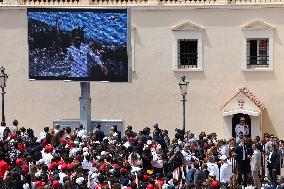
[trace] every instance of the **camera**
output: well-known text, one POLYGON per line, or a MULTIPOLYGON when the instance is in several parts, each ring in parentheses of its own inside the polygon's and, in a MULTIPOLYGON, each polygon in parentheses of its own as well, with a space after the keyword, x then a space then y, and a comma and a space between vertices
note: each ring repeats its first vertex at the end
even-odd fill
POLYGON ((175 132, 180 133, 181 131, 182 130, 177 128, 176 127, 175 132))

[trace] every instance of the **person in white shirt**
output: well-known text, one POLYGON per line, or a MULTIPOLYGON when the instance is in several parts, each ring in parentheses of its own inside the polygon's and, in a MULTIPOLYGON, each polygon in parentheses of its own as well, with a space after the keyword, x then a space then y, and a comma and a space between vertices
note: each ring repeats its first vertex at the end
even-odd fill
POLYGON ((184 158, 184 160, 185 164, 189 164, 191 161, 191 153, 189 149, 190 149, 190 144, 188 143, 186 143, 185 146, 181 152, 184 158))
POLYGON ((153 158, 152 163, 152 164, 154 168, 155 172, 159 172, 162 173, 163 169, 164 161, 162 157, 162 149, 160 144, 159 143, 154 151, 152 151, 153 158))
POLYGON ((65 164, 62 165, 61 166, 60 164, 59 169, 62 171, 58 174, 60 179, 59 178, 59 183, 63 185, 64 185, 64 183, 63 179, 67 176, 69 176, 65 173, 67 169, 67 165, 65 164))
POLYGON ((78 130, 77 136, 81 138, 84 137, 88 136, 87 135, 87 131, 84 129, 83 125, 80 125, 79 128, 79 132, 78 130))
POLYGON ((227 157, 226 155, 222 155, 219 159, 221 160, 222 164, 220 168, 220 182, 224 184, 225 186, 229 186, 228 185, 230 181, 230 178, 232 174, 232 167, 230 163, 228 162, 227 161, 227 157))
POLYGON ((58 133, 60 129, 60 125, 58 124, 57 123, 54 127, 54 134, 57 134, 58 133))
POLYGON ((13 122, 12 126, 10 126, 10 130, 11 132, 15 132, 18 131, 18 121, 15 119, 13 122))
POLYGON ((51 154, 53 151, 53 149, 49 146, 45 147, 45 148, 42 152, 42 159, 47 166, 49 166, 51 162, 52 158, 53 160, 53 155, 51 154))
POLYGON ((222 142, 221 153, 222 155, 226 155, 228 158, 229 154, 229 148, 226 142, 226 140, 223 140, 222 142))
POLYGON ((215 162, 214 164, 214 159, 212 155, 209 159, 209 162, 207 164, 207 169, 209 172, 213 171, 216 176, 216 180, 219 180, 219 169, 217 164, 215 162))
POLYGON ((245 122, 245 118, 243 117, 240 118, 240 123, 236 125, 235 129, 236 137, 238 140, 241 132, 242 133, 243 133, 244 136, 248 137, 250 133, 249 132, 249 127, 245 122))
POLYGON ((1 122, 0 131, 0 140, 4 139, 3 138, 4 131, 6 126, 6 123, 5 122, 1 122))
POLYGON ((41 140, 46 139, 46 136, 49 130, 49 127, 45 127, 43 132, 40 132, 39 136, 38 137, 38 142, 41 142, 41 140))

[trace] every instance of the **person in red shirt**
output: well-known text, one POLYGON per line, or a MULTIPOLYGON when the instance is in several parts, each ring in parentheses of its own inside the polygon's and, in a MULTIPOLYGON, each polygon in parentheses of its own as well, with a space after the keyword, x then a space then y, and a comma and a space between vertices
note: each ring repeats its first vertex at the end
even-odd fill
POLYGON ((5 156, 3 152, 0 152, 0 182, 2 182, 4 178, 4 176, 6 172, 7 170, 8 172, 9 167, 7 163, 7 162, 4 161, 5 156))

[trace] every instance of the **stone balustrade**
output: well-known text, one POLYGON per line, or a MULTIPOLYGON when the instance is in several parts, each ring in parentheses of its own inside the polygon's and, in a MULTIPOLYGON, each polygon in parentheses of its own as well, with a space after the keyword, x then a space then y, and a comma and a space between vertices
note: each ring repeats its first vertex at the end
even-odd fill
POLYGON ((160 6, 167 5, 175 5, 179 6, 186 5, 223 5, 246 4, 284 4, 284 0, 0 0, 0 6, 18 5, 33 6, 86 6, 90 5, 97 6, 141 6, 162 5, 160 6))

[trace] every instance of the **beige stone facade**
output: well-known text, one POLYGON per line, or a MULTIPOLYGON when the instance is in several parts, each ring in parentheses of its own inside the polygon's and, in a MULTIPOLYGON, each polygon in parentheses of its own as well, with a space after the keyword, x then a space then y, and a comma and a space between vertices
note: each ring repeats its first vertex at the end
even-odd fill
MULTIPOLYGON (((146 126, 152 126, 155 122, 159 123, 161 128, 173 131, 176 127, 182 128, 182 110, 181 97, 178 85, 181 76, 186 75, 190 82, 186 106, 186 128, 198 133, 202 131, 215 132, 220 136, 229 135, 232 121, 224 113, 224 106, 243 86, 247 87, 265 107, 256 115, 252 115, 252 127, 262 129, 258 132, 270 132, 282 137, 284 133, 284 66, 283 62, 284 58, 284 6, 279 2, 267 4, 260 1, 254 4, 248 2, 196 1, 197 5, 193 4, 193 1, 180 1, 182 5, 178 5, 177 0, 173 3, 156 1, 142 2, 146 5, 134 4, 131 9, 132 42, 134 51, 132 79, 132 83, 91 83, 92 111, 92 118, 101 119, 124 119, 124 125, 132 125, 135 129, 140 130, 146 126), (202 39, 202 47, 199 54, 202 59, 201 63, 202 69, 192 70, 181 70, 175 69, 175 38, 176 32, 182 32, 186 35, 194 33, 202 39), (263 35, 268 38, 272 45, 269 65, 268 69, 247 70, 242 67, 246 64, 243 58, 245 46, 243 42, 245 34, 244 26, 253 27, 249 32, 257 37, 263 35), (197 31, 189 27, 181 31, 176 31, 172 29, 183 23, 191 23, 196 25, 197 31), (264 25, 248 26, 257 19, 264 25), (263 28, 266 23, 268 28, 263 28)), ((80 86, 79 82, 47 81, 28 81, 28 55, 26 5, 32 6, 31 2, 15 2, 24 5, 14 6, 7 6, 8 2, 0 8, 0 64, 4 66, 9 75, 5 98, 7 123, 11 125, 14 118, 19 119, 20 126, 31 127, 38 132, 45 126, 51 126, 53 120, 60 118, 79 118, 79 104, 80 86)), ((84 3, 88 4, 95 4, 100 5, 98 1, 84 3)), ((247 98, 246 103, 256 103, 247 98)), ((241 108, 234 104, 236 112, 241 108)), ((83 1, 78 4, 84 5, 83 1)))

